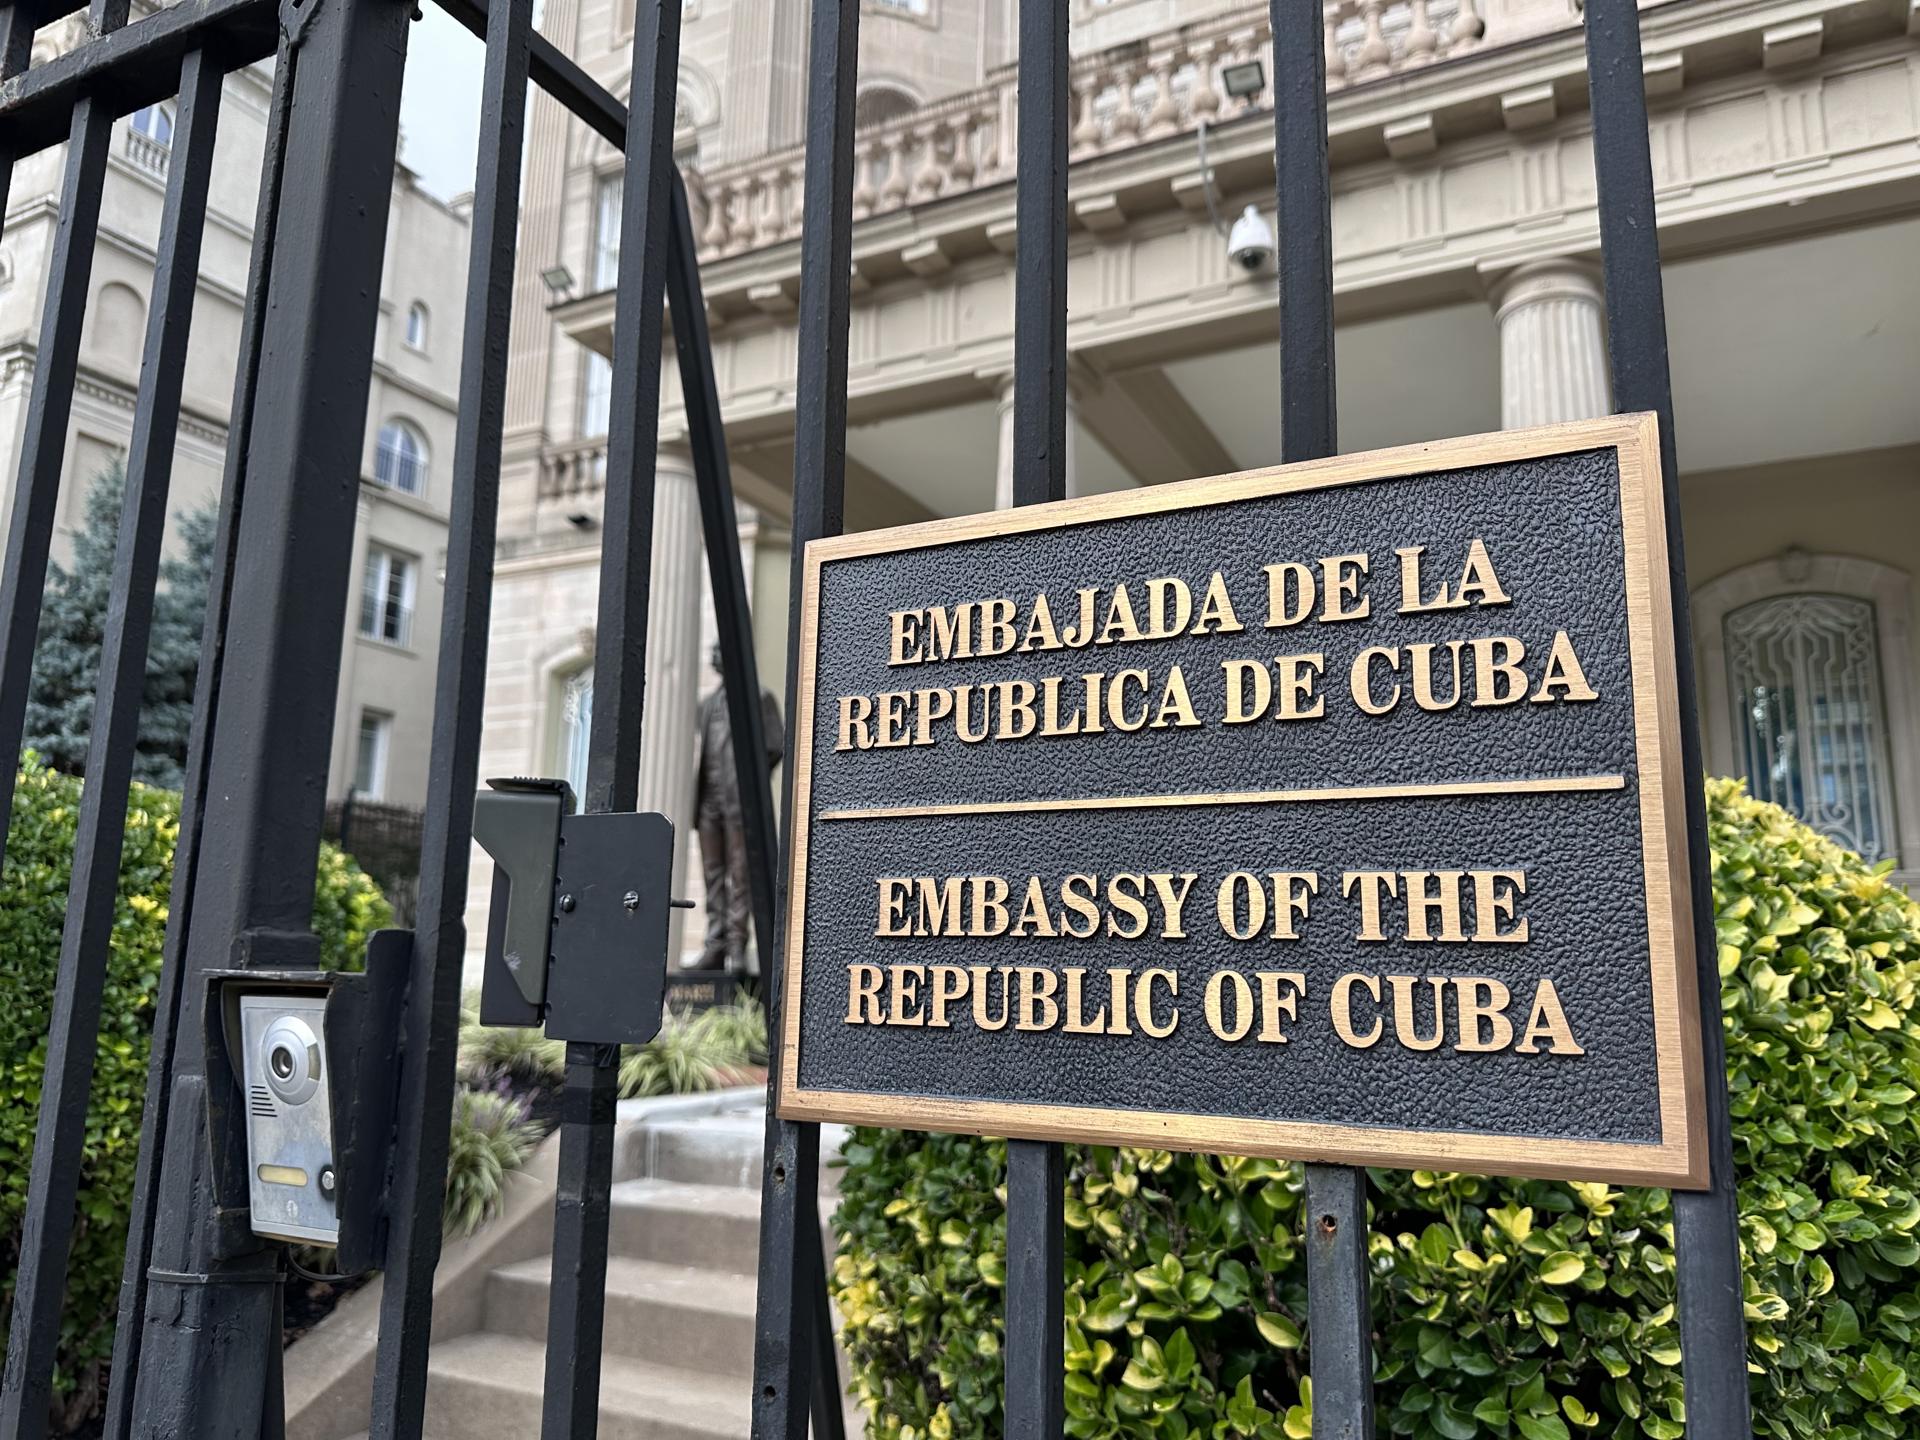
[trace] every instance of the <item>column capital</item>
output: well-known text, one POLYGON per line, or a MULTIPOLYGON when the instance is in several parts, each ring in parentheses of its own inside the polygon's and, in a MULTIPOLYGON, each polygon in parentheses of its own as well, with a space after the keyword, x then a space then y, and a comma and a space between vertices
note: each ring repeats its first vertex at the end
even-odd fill
POLYGON ((1553 299, 1569 299, 1604 305, 1604 291, 1601 270, 1595 262, 1579 256, 1565 255, 1527 261, 1489 278, 1489 296, 1497 322, 1505 319, 1516 308, 1553 299))

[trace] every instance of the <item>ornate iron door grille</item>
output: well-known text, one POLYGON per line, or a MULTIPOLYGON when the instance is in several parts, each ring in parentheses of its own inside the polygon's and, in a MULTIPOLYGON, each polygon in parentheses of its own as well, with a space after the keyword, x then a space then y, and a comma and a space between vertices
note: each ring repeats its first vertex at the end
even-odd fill
MULTIPOLYGON (((70 0, 0 4, 0 189, 18 158, 64 140, 69 146, 0 596, 0 753, 18 752, 81 336, 110 132, 116 117, 178 94, 167 188, 0 1408, 0 1435, 44 1435, 221 82, 227 72, 272 56, 275 72, 105 1432, 119 1436, 278 1435, 280 1248, 250 1235, 244 1215, 217 1208, 210 1171, 208 1057, 200 1005, 212 972, 248 968, 300 971, 318 960, 309 923, 410 6, 400 0, 188 0, 129 23, 129 0, 93 0, 88 40, 60 57, 28 65, 34 29, 75 9, 70 0)), ((538 85, 626 155, 587 810, 631 810, 637 790, 664 301, 673 314, 752 854, 762 974, 777 983, 773 858, 777 854, 741 558, 685 191, 671 161, 680 0, 647 0, 636 8, 630 111, 531 28, 532 0, 439 0, 487 45, 418 930, 403 937, 399 1067, 380 1251, 385 1275, 371 1434, 418 1436, 424 1419, 431 1283, 438 1251, 489 613, 526 92, 538 85)), ((794 477, 795 603, 805 542, 843 529, 858 0, 813 0, 794 477)), ((1066 492, 1067 5, 1020 0, 1015 477, 1017 503, 1057 500, 1066 492)), ((1324 19, 1306 0, 1273 0, 1283 460, 1335 451, 1324 19)), ((1634 0, 1589 0, 1585 9, 1615 404, 1660 414, 1669 535, 1680 534, 1666 341, 1634 0)), ((838 1435, 837 1399, 815 1200, 818 1128, 768 1114, 753 1410, 753 1434, 838 1435)), ((543 1435, 587 1438, 595 1433, 607 1246, 615 1051, 569 1046, 543 1435)), ((1676 1195, 1680 1312, 1692 1433, 1717 1439, 1749 1434, 1737 1233, 1710 914, 1696 917, 1714 1188, 1676 1195)), ((1005 1429, 1010 1438, 1062 1434, 1062 1154, 1058 1145, 1015 1141, 1010 1147, 1005 1429)), ((1363 1171, 1308 1166, 1315 1425, 1322 1436, 1373 1434, 1363 1171)), ((1672 545, 1695 893, 1710 894, 1682 559, 1672 545)), ((0 785, 0 836, 13 792, 0 785)))

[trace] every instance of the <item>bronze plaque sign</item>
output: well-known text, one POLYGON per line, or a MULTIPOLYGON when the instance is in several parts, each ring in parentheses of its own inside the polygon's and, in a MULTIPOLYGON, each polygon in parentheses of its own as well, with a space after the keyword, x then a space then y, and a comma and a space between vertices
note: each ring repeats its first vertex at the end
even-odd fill
POLYGON ((1633 416, 1358 455, 817 542, 806 549, 779 1104, 786 1116, 1026 1137, 1699 1187, 1705 1166, 1668 562, 1654 417, 1633 416))

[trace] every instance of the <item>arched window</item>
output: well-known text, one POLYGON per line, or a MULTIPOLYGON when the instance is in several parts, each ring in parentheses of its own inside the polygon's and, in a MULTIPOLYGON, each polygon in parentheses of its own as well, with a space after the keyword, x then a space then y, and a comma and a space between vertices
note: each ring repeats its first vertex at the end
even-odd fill
POLYGON ((424 439, 414 427, 402 420, 391 419, 381 427, 377 444, 375 478, 381 485, 409 494, 420 494, 424 488, 427 474, 428 454, 424 439))
POLYGON ((919 108, 919 102, 905 90, 891 84, 877 83, 862 88, 856 96, 855 115, 856 128, 882 124, 910 113, 919 108))
POLYGON ((163 104, 155 104, 144 107, 133 114, 129 123, 133 132, 144 136, 158 145, 170 148, 173 128, 172 116, 169 107, 163 104))
POLYGON ((415 301, 408 310, 406 325, 406 343, 411 349, 424 350, 427 344, 429 329, 429 312, 423 302, 415 301))
POLYGON ((574 673, 565 683, 561 698, 558 762, 563 777, 572 788, 578 803, 584 795, 587 778, 594 684, 593 668, 589 666, 574 673))
POLYGON ((1872 863, 1893 853, 1893 797, 1875 609, 1871 601, 1833 594, 1792 594, 1755 601, 1729 613, 1724 620, 1732 707, 1740 758, 1753 795, 1782 806, 1872 863))
POLYGON ((1779 804, 1869 861, 1894 860, 1897 877, 1911 882, 1920 863, 1920 682, 1913 660, 1911 580, 1904 570, 1860 557, 1812 554, 1793 548, 1774 558, 1744 566, 1700 587, 1693 596, 1705 746, 1710 771, 1744 776, 1753 795, 1779 804))

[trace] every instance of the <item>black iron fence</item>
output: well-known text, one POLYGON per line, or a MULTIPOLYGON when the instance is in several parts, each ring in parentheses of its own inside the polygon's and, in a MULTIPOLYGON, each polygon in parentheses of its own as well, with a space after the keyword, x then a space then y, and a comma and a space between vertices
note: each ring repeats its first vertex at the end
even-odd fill
POLYGON ((350 790, 343 798, 327 802, 321 835, 348 855, 377 883, 393 910, 393 925, 411 928, 417 912, 426 812, 417 808, 369 800, 350 790))
MULTIPOLYGON (((0 599, 0 754, 18 749, 104 178, 116 116, 178 94, 158 256, 0 1410, 0 1435, 33 1437, 45 1428, 116 888, 116 870, 223 74, 273 55, 276 67, 105 1432, 111 1437, 279 1434, 282 1247, 253 1234, 236 1182, 227 1075, 210 1052, 222 977, 311 975, 318 949, 309 925, 315 846, 327 822, 323 800, 410 7, 394 0, 188 0, 129 23, 128 0, 94 0, 89 39, 69 54, 29 67, 31 36, 69 1, 0 4, 0 189, 17 157, 65 140, 68 151, 0 599)), ((377 1438, 421 1434, 461 973, 496 530, 506 365, 528 85, 541 86, 626 156, 596 657, 596 705, 584 809, 633 808, 641 738, 664 303, 672 308, 753 854, 755 928, 774 1009, 776 842, 748 613, 686 195, 671 163, 681 0, 642 0, 635 16, 630 110, 532 29, 532 0, 441 0, 487 44, 429 793, 419 838, 417 927, 388 952, 398 1068, 392 1125, 370 1112, 367 1163, 381 1167, 374 1253, 386 1275, 370 1428, 377 1438)), ((793 492, 797 562, 807 542, 843 526, 859 0, 813 0, 793 492)), ((1065 490, 1067 7, 1061 0, 1022 0, 1020 7, 1015 499, 1060 499, 1065 490)), ((1322 11, 1307 0, 1273 0, 1284 459, 1335 450, 1332 298, 1322 11)), ((1634 0, 1586 0, 1590 76, 1616 401, 1626 410, 1657 410, 1670 534, 1679 535, 1670 402, 1637 21, 1634 0)), ((831 1434, 839 1422, 815 1212, 819 1133, 768 1111, 752 1429, 756 1437, 831 1434)), ((583 1438, 596 1432, 608 1223, 616 1049, 569 1045, 543 1434, 583 1438)), ((1749 1429, 1727 1111, 1711 935, 1703 913, 1697 943, 1714 1189, 1676 1196, 1684 1362, 1694 1436, 1743 1437, 1749 1429)), ((1062 1434, 1062 1161, 1059 1146, 1016 1140, 1010 1148, 1005 1431, 1012 1438, 1062 1434)), ((1316 1164, 1307 1171, 1315 1427, 1320 1435, 1372 1435, 1364 1174, 1316 1164)), ((1697 733, 1684 735, 1695 895, 1708 895, 1697 733)), ((1679 546, 1672 547, 1683 713, 1693 715, 1679 546)))

